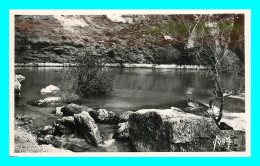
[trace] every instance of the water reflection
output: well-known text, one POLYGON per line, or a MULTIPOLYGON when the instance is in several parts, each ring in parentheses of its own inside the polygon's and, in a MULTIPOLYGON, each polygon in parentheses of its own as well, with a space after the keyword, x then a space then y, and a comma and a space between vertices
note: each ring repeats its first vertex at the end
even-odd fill
MULTIPOLYGON (((133 108, 140 108, 146 105, 153 105, 151 106, 161 105, 167 103, 172 104, 182 100, 192 97, 192 98, 203 99, 210 97, 213 90, 212 87, 212 82, 207 80, 202 71, 192 70, 157 69, 119 68, 111 68, 115 74, 115 89, 111 94, 100 97, 93 97, 83 98, 80 100, 80 104, 84 104, 89 106, 106 108, 116 112, 124 111, 133 108)), ((17 68, 15 73, 24 75, 27 79, 22 84, 22 102, 26 103, 28 101, 37 99, 42 97, 39 92, 42 88, 51 84, 62 88, 62 80, 61 73, 69 68, 55 67, 40 67, 36 68, 32 67, 27 68, 17 68)))

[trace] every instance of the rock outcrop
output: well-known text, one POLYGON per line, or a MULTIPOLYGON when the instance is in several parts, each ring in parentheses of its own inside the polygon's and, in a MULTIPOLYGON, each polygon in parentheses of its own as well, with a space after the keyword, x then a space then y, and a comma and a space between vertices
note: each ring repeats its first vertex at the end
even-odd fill
POLYGON ((95 121, 95 122, 104 123, 116 124, 119 122, 125 122, 127 121, 129 116, 132 112, 130 111, 125 113, 121 113, 118 115, 111 111, 107 111, 106 109, 93 110, 93 109, 86 106, 82 106, 75 104, 72 103, 62 107, 58 107, 52 112, 57 115, 69 116, 73 116, 74 114, 78 114, 84 111, 88 112, 90 115, 95 121))
POLYGON ((62 113, 61 110, 64 106, 60 107, 56 107, 55 110, 52 111, 52 113, 58 116, 62 116, 63 115, 63 111, 62 113))
POLYGON ((80 106, 76 104, 72 104, 74 103, 70 104, 69 104, 61 108, 61 112, 63 113, 63 116, 73 116, 74 114, 78 114, 84 111, 88 112, 93 111, 93 109, 85 106, 80 106))
POLYGON ((74 117, 72 116, 66 116, 68 117, 64 117, 55 121, 53 125, 55 129, 55 133, 58 134, 71 134, 75 133, 75 124, 74 117))
POLYGON ((53 125, 54 126, 45 126, 44 128, 37 130, 36 134, 38 139, 37 140, 39 144, 51 144, 56 147, 61 147, 69 150, 76 151, 84 151, 85 149, 92 148, 92 146, 96 146, 102 143, 103 143, 103 138, 99 130, 97 125, 95 123, 94 119, 90 116, 88 112, 84 111, 78 114, 74 114, 74 116, 66 116, 62 118, 55 121, 53 125))
POLYGON ((96 122, 105 123, 117 123, 116 119, 115 121, 116 114, 114 112, 105 110, 106 109, 100 109, 96 111, 93 111, 89 112, 91 116, 96 122))
POLYGON ((52 135, 42 135, 42 136, 37 138, 37 141, 39 145, 50 144, 57 148, 61 148, 62 142, 59 142, 56 136, 52 135))
POLYGON ((125 141, 129 140, 129 126, 128 122, 123 122, 125 123, 119 123, 118 126, 119 127, 113 137, 114 138, 119 140, 123 140, 125 141))
POLYGON ((50 135, 54 134, 55 128, 51 126, 44 126, 44 127, 36 131, 36 135, 40 136, 43 135, 50 135))
POLYGON ((98 144, 103 143, 103 138, 99 130, 97 125, 95 123, 94 119, 90 116, 88 112, 84 111, 79 114, 74 114, 75 126, 75 128, 80 135, 84 136, 84 137, 90 144, 95 145, 97 146, 98 144))
POLYGON ((21 81, 25 80, 25 77, 21 75, 15 75, 15 77, 19 82, 23 82, 21 81))
POLYGON ((28 125, 27 122, 28 119, 25 117, 17 117, 14 121, 14 149, 15 153, 56 153, 69 152, 69 151, 62 149, 57 149, 50 145, 40 145, 42 144, 46 144, 55 143, 55 137, 54 140, 52 135, 44 135, 41 137, 36 138, 36 137, 31 129, 28 125))
POLYGON ((215 137, 220 131, 215 123, 213 119, 203 117, 187 113, 174 109, 159 110, 153 109, 143 109, 145 110, 140 110, 130 115, 129 120, 129 136, 133 144, 137 151, 145 152, 174 151, 172 152, 181 151, 213 151, 214 147, 213 142, 215 137))
POLYGON ((53 94, 61 90, 60 89, 60 88, 57 87, 53 85, 49 85, 49 86, 44 87, 46 88, 42 88, 40 92, 42 95, 53 94))
MULTIPOLYGON (((104 123, 108 123, 117 124, 118 122, 118 118, 119 118, 114 112, 105 110, 106 109, 93 110, 93 109, 86 106, 82 106, 75 104, 71 103, 73 104, 69 104, 61 108, 60 110, 64 117, 65 116, 73 116, 74 114, 78 114, 84 111, 88 112, 90 115, 95 121, 95 122, 104 123)), ((57 109, 55 112, 57 113, 57 109)), ((122 116, 121 118, 123 118, 122 116)))
POLYGON ((37 106, 41 106, 54 105, 60 104, 62 101, 60 97, 48 97, 46 98, 37 100, 33 102, 33 105, 37 106))
POLYGON ((21 75, 17 75, 15 74, 14 82, 14 86, 15 96, 17 98, 21 97, 21 93, 20 95, 21 89, 21 80, 22 82, 25 78, 25 77, 21 75))

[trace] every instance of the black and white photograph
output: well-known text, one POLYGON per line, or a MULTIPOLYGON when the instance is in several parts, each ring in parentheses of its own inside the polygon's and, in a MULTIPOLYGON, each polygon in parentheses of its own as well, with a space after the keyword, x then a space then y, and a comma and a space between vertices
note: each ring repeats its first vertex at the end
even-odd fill
POLYGON ((251 146, 251 83, 250 16, 250 10, 10 10, 10 156, 149 156, 250 156, 251 146))

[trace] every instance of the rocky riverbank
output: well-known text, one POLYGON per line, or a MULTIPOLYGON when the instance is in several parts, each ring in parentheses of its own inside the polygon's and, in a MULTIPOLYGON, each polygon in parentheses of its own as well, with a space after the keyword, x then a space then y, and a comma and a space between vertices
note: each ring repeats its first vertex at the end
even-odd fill
POLYGON ((29 126, 32 122, 33 121, 29 119, 24 117, 16 117, 14 121, 14 152, 17 153, 47 153, 45 152, 52 153, 61 153, 70 152, 70 151, 53 147, 52 145, 39 145, 37 141, 37 137, 33 134, 31 128, 30 130, 29 126))
POLYGON ((170 151, 179 152, 185 151, 192 152, 205 151, 203 152, 216 151, 245 151, 245 131, 235 131, 231 128, 220 129, 213 119, 202 116, 196 115, 196 112, 192 113, 187 113, 184 111, 174 107, 162 110, 158 109, 153 109, 139 110, 135 112, 129 111, 118 114, 102 109, 96 110, 87 107, 74 104, 70 104, 53 111, 53 113, 60 117, 52 126, 47 126, 37 131, 38 143, 43 144, 51 144, 56 147, 68 149, 74 151, 84 151, 93 147, 102 148, 105 144, 104 137, 96 124, 97 123, 113 125, 115 129, 113 139, 130 142, 129 143, 134 147, 135 151, 146 152, 170 151), (85 143, 80 145, 73 145, 74 139, 80 139, 85 143), (224 142, 219 140, 220 138, 229 139, 229 142, 224 142), (64 136, 66 139, 66 145, 64 145, 64 136))
MULTIPOLYGON (((53 120, 53 124, 41 128, 31 133, 27 134, 29 130, 22 130, 25 128, 16 128, 15 132, 20 132, 24 133, 25 138, 16 136, 17 149, 23 148, 21 144, 28 137, 32 151, 43 151, 41 145, 48 145, 52 147, 68 150, 75 152, 98 151, 106 151, 106 147, 116 140, 129 144, 131 151, 149 152, 166 151, 181 152, 185 151, 190 152, 196 152, 200 151, 204 152, 217 151, 245 151, 245 131, 239 129, 235 126, 228 126, 223 120, 218 126, 210 116, 206 106, 201 109, 194 104, 186 104, 191 106, 183 110, 173 107, 169 109, 147 109, 117 113, 100 108, 96 109, 90 108, 84 105, 72 104, 67 104, 60 98, 56 96, 63 89, 50 85, 40 90, 41 94, 45 98, 35 101, 32 105, 43 107, 49 107, 49 105, 54 105, 58 107, 51 112, 57 117, 57 120, 53 120), (104 124, 113 127, 113 135, 108 137, 104 135, 105 133, 99 127, 104 124)), ((19 126, 25 127, 32 122, 30 120, 19 126)), ((231 118, 228 122, 232 122, 231 118)))

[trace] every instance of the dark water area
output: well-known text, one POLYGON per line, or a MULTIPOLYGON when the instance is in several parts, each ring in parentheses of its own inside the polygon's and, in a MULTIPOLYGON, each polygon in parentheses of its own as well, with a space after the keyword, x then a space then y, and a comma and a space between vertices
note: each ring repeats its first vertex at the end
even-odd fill
MULTIPOLYGON (((115 75, 115 84, 114 91, 108 95, 100 97, 83 97, 76 103, 79 104, 94 108, 103 108, 117 113, 130 110, 134 111, 143 108, 159 108, 164 109, 172 107, 177 107, 182 109, 187 106, 186 99, 191 98, 206 101, 213 96, 213 90, 212 81, 208 80, 204 73, 205 71, 192 70, 158 69, 128 68, 112 68, 113 72, 115 75)), ((40 94, 41 89, 49 85, 54 85, 60 87, 62 90, 63 80, 61 74, 69 68, 55 67, 28 67, 26 68, 16 68, 15 73, 23 75, 26 79, 21 83, 22 87, 21 98, 19 99, 19 103, 15 108, 15 115, 22 116, 26 116, 32 118, 33 122, 32 128, 35 129, 48 125, 52 125, 55 120, 60 118, 50 113, 55 109, 55 106, 45 107, 38 107, 32 106, 27 102, 45 97, 40 94)), ((97 124, 107 141, 108 146, 105 147, 105 151, 131 151, 129 147, 128 143, 115 141, 112 138, 114 131, 114 125, 97 124)))

